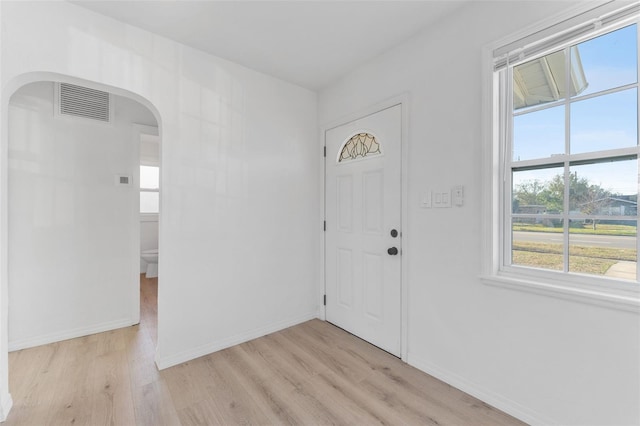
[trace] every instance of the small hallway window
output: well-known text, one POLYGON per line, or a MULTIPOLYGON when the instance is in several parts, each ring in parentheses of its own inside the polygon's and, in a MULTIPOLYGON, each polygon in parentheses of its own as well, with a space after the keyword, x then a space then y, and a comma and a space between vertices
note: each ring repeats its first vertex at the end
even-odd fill
POLYGON ((159 214, 159 167, 155 166, 150 166, 140 165, 140 213, 145 214, 159 214))

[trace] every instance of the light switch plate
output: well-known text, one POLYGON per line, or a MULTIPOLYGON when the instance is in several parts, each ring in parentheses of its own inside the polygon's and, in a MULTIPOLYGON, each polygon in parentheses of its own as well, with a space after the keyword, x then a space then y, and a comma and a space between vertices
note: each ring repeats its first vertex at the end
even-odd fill
POLYGON ((436 192, 435 191, 434 196, 433 207, 436 208, 447 208, 451 207, 451 195, 449 191, 444 191, 440 190, 436 192))
POLYGON ((421 199, 421 207, 424 208, 431 208, 432 206, 432 192, 431 190, 427 190, 423 192, 421 199))

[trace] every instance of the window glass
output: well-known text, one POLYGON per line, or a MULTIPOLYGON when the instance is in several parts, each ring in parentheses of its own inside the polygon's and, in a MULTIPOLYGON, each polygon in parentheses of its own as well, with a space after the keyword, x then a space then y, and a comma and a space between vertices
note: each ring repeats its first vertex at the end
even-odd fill
POLYGON ((637 131, 637 119, 638 115, 637 104, 637 89, 634 88, 576 102, 571 104, 571 154, 636 146, 638 142, 637 131))
POLYGON ((564 191, 564 178, 563 180, 564 167, 554 167, 550 168, 516 171, 512 172, 512 212, 516 214, 551 214, 562 213, 563 209, 564 191))
POLYGON ((140 188, 151 189, 159 189, 159 167, 149 166, 140 166, 140 188))
POLYGON ((376 137, 368 133, 359 133, 350 138, 344 145, 337 162, 340 162, 377 155, 381 154, 380 144, 376 137))
MULTIPOLYGON (((636 220, 613 220, 592 218, 579 220, 575 219, 570 221, 569 248, 569 271, 577 273, 604 276, 632 280, 636 280, 637 244, 637 227, 636 220)), ((615 208, 623 208, 631 205, 626 202, 620 202, 610 207, 615 208)))
POLYGON ((159 192, 148 192, 144 191, 140 193, 140 213, 159 213, 159 192))
POLYGON ((638 199, 638 49, 636 25, 632 25, 562 49, 511 68, 512 93, 505 93, 503 101, 512 95, 513 110, 502 118, 507 125, 501 133, 506 136, 504 156, 506 163, 503 173, 511 173, 504 177, 504 203, 511 203, 511 215, 504 220, 504 234, 512 236, 504 241, 502 255, 505 265, 636 280, 638 199))
POLYGON ((141 190, 140 195, 140 213, 159 213, 159 167, 153 166, 140 166, 140 186, 141 190))
POLYGON ((608 161, 591 164, 575 165, 570 165, 570 192, 569 197, 570 213, 574 215, 600 215, 637 216, 638 177, 638 164, 637 159, 628 159, 621 161, 608 161))
POLYGON ((513 105, 515 110, 525 109, 529 107, 533 107, 560 100, 566 96, 564 89, 565 61, 566 51, 562 50, 521 64, 513 68, 513 105))
POLYGON ((637 50, 637 25, 632 25, 592 39, 579 44, 572 52, 572 75, 582 74, 588 82, 588 85, 580 95, 590 94, 637 82, 637 55, 632 53, 637 50))
POLYGON ((532 159, 549 157, 559 154, 564 154, 565 150, 565 107, 563 105, 520 115, 514 117, 513 134, 513 161, 518 161, 532 159))
POLYGON ((521 218, 515 219, 512 228, 512 244, 511 263, 514 265, 553 270, 562 271, 564 266, 563 223, 562 219, 541 218, 521 218))

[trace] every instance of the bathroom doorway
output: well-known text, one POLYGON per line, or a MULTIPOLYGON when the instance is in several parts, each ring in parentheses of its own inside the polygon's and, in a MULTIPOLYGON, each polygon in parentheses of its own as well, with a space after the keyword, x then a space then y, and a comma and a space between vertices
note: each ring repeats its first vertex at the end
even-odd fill
POLYGON ((140 195, 139 212, 140 220, 140 331, 148 334, 155 346, 157 342, 157 309, 159 242, 160 196, 160 139, 157 128, 150 126, 136 126, 137 134, 134 136, 138 139, 140 155, 139 174, 137 181, 139 183, 140 195))

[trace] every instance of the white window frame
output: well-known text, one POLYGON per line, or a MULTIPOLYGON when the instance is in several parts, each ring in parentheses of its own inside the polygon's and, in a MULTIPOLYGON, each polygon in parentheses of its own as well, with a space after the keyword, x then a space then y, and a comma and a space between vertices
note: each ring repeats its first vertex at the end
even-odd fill
MULTIPOLYGON (((157 212, 139 212, 142 221, 156 221, 159 215, 159 211, 157 212)), ((141 161, 139 165, 141 167, 143 166, 148 167, 155 167, 160 169, 159 164, 146 161, 141 161)), ((140 192, 151 192, 160 193, 160 187, 156 188, 144 188, 140 186, 140 192)))
MULTIPOLYGON (((507 146, 505 142, 510 135, 511 100, 504 94, 510 94, 509 71, 493 71, 500 66, 525 62, 565 47, 637 22, 640 34, 640 7, 629 2, 615 1, 603 4, 584 4, 485 47, 483 54, 483 213, 483 258, 482 283, 593 304, 640 313, 640 283, 607 277, 591 276, 509 265, 506 261, 511 249, 511 237, 504 224, 510 223, 511 209, 510 163, 504 153, 507 146)), ((638 154, 638 147, 626 150, 633 154, 638 154)), ((640 245, 640 236, 636 239, 640 245)))

